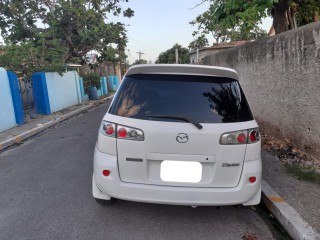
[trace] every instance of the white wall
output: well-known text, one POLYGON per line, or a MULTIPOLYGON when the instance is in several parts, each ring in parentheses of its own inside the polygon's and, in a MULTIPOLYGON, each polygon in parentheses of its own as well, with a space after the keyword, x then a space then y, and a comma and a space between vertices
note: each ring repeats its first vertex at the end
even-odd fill
POLYGON ((55 112, 74 105, 81 103, 81 96, 79 82, 79 76, 77 72, 73 71, 65 72, 62 77, 57 73, 45 73, 49 100, 51 112, 55 112))
POLYGON ((13 127, 16 125, 16 121, 15 117, 14 108, 12 100, 10 86, 9 87, 9 82, 6 70, 2 68, 0 68, 0 132, 13 127))

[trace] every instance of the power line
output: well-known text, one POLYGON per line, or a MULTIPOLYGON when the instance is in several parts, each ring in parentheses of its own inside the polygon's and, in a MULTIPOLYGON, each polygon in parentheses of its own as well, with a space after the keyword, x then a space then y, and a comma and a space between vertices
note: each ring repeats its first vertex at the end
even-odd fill
POLYGON ((143 46, 155 52, 156 53, 160 52, 156 49, 150 46, 148 46, 148 45, 137 40, 131 36, 127 34, 127 35, 129 38, 130 39, 142 46, 143 46))

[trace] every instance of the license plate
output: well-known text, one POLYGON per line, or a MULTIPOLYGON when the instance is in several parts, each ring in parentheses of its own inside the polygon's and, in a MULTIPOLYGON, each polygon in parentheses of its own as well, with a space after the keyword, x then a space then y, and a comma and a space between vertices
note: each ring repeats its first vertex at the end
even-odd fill
POLYGON ((197 162, 183 161, 176 161, 166 160, 161 163, 160 176, 160 177, 162 181, 171 182, 177 182, 194 183, 198 183, 201 181, 202 175, 202 167, 201 163, 197 162))

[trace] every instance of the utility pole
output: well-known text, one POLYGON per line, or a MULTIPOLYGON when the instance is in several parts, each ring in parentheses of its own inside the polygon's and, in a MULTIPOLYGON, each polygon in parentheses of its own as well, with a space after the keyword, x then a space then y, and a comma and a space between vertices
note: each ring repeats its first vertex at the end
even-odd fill
POLYGON ((176 60, 176 64, 180 63, 179 62, 178 53, 178 48, 176 48, 175 51, 176 60))
POLYGON ((199 48, 197 48, 196 53, 196 62, 199 62, 199 48))
POLYGON ((140 60, 142 55, 146 54, 140 51, 136 53, 139 55, 139 62, 140 60))

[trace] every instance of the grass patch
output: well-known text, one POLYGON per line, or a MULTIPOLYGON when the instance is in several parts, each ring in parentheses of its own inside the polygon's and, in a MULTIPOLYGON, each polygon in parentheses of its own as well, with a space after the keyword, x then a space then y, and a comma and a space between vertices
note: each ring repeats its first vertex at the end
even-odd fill
POLYGON ((320 184, 320 173, 316 171, 317 170, 311 167, 303 167, 293 164, 295 165, 286 165, 287 171, 287 172, 292 174, 298 177, 298 179, 299 179, 320 184))

